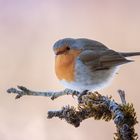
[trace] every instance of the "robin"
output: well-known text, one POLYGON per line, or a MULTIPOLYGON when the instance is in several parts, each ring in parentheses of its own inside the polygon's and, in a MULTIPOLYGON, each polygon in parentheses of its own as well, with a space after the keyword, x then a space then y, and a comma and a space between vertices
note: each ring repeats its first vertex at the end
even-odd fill
POLYGON ((118 70, 120 66, 120 65, 132 62, 132 60, 129 60, 125 58, 127 57, 139 55, 140 55, 140 52, 117 52, 108 48, 103 44, 97 41, 83 38, 76 39, 70 38, 66 38, 59 40, 54 44, 53 49, 55 53, 55 69, 56 75, 62 84, 67 88, 81 92, 88 90, 92 91, 96 91, 101 89, 104 88, 110 84, 114 76, 118 70))

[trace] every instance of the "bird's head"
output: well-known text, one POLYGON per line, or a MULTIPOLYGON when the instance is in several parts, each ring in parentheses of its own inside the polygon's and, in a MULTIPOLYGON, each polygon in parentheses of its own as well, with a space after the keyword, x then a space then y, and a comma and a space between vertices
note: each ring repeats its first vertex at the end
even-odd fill
POLYGON ((54 44, 53 48, 55 55, 58 55, 65 54, 72 50, 81 50, 80 46, 77 44, 77 40, 72 38, 65 38, 60 40, 59 40, 54 44))
POLYGON ((105 45, 97 41, 83 38, 76 39, 70 38, 66 38, 59 40, 54 44, 53 49, 55 54, 58 55, 65 54, 71 51, 71 50, 74 51, 72 50, 76 51, 80 51, 81 52, 85 50, 91 50, 96 51, 105 50, 108 48, 105 45))

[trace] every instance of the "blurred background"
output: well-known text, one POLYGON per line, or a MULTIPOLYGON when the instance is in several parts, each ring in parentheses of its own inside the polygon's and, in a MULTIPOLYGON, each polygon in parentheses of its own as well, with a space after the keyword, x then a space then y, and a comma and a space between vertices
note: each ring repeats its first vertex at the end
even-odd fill
MULTIPOLYGON (((76 106, 77 105, 76 100, 69 96, 61 97, 53 101, 46 97, 37 97, 25 96, 18 100, 14 100, 15 94, 7 95, 6 90, 17 85, 23 85, 31 89, 40 91, 55 90, 62 90, 63 88, 59 83, 54 72, 54 55, 52 49, 54 42, 64 37, 83 38, 81 37, 88 38, 100 41, 109 47, 118 51, 140 51, 140 0, 75 0, 0 0, 0 139, 3 140, 54 140, 94 140, 112 140, 115 129, 113 122, 96 121, 91 118, 82 122, 80 128, 75 128, 67 123, 56 118, 49 120, 46 118, 48 110, 52 110, 59 109, 63 106, 68 104, 76 106)), ((120 102, 117 90, 122 89, 126 91, 126 100, 133 103, 137 113, 138 121, 140 121, 140 63, 140 57, 132 57, 136 62, 124 65, 123 65, 113 81, 111 86, 104 90, 100 91, 103 95, 112 95, 116 101, 120 102)), ((140 125, 136 125, 136 131, 140 134, 140 125)))

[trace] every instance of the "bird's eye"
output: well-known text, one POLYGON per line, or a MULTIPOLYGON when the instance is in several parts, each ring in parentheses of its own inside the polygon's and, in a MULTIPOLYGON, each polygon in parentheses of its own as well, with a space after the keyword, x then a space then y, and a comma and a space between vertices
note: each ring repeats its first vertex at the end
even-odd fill
POLYGON ((67 51, 71 49, 70 48, 68 45, 66 48, 67 51))

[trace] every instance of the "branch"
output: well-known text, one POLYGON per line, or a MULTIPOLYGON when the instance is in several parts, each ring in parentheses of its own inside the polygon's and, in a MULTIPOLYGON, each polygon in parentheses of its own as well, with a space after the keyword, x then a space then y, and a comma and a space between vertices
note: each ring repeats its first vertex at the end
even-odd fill
POLYGON ((70 95, 74 96, 74 95, 78 96, 79 92, 71 90, 72 89, 66 89, 62 91, 56 92, 52 91, 42 92, 37 91, 33 91, 23 86, 17 86, 17 90, 16 88, 11 88, 6 91, 9 93, 13 93, 18 95, 14 98, 16 99, 20 99, 19 98, 25 95, 36 96, 44 96, 49 97, 53 100, 61 96, 66 95, 70 95))
POLYGON ((102 119, 106 121, 110 121, 112 118, 116 126, 117 131, 115 134, 114 139, 117 140, 137 140, 138 138, 137 132, 136 134, 135 132, 134 125, 138 123, 137 120, 135 111, 132 104, 126 103, 124 91, 119 90, 119 94, 122 102, 122 104, 119 104, 117 103, 109 97, 103 96, 96 92, 94 93, 89 92, 85 95, 82 96, 82 101, 78 104, 78 108, 77 109, 73 107, 67 106, 58 111, 49 111, 48 114, 48 118, 50 119, 54 117, 58 117, 58 118, 66 120, 69 123, 75 126, 75 127, 79 127, 81 122, 86 119, 93 117, 95 120, 99 120, 102 119))
POLYGON ((21 97, 25 95, 42 96, 51 97, 51 99, 54 99, 61 96, 66 95, 74 95, 78 97, 78 106, 77 108, 71 107, 69 105, 65 107, 62 107, 62 109, 57 111, 48 111, 48 118, 50 119, 54 117, 58 117, 58 118, 66 120, 69 123, 76 127, 79 127, 81 122, 86 119, 93 117, 96 121, 102 119, 106 121, 110 121, 111 119, 115 122, 117 132, 115 134, 114 139, 117 140, 137 140, 138 138, 137 132, 136 134, 135 132, 134 125, 138 123, 136 117, 136 113, 134 109, 133 104, 126 103, 125 96, 125 92, 121 90, 118 91, 119 94, 121 99, 122 104, 119 104, 112 99, 112 98, 107 96, 103 96, 97 92, 93 93, 91 92, 85 91, 81 93, 68 89, 63 90, 65 91, 55 92, 38 92, 30 90, 22 86, 18 86, 18 89, 14 88, 11 88, 7 90, 8 93, 12 93, 17 94, 16 99, 21 97))

